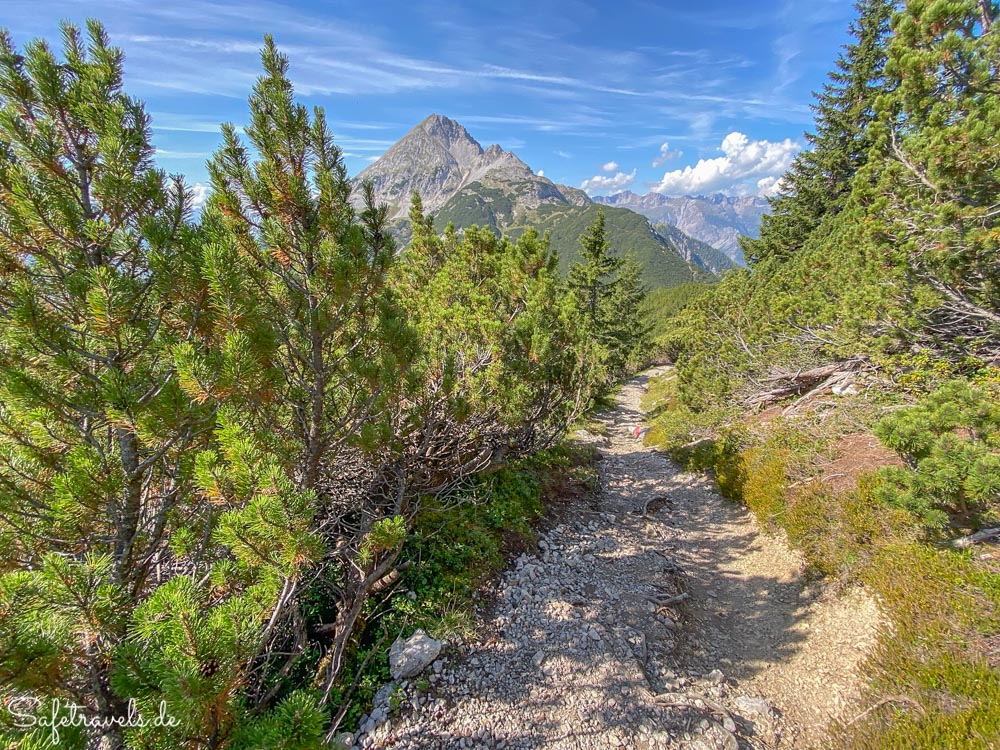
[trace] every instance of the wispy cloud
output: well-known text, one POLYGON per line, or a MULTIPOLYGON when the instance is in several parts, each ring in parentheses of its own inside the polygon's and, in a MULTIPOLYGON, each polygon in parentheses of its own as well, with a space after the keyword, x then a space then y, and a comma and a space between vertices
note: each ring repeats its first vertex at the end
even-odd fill
MULTIPOLYGON (((261 71, 259 53, 264 33, 272 33, 280 49, 290 56, 290 77, 305 103, 325 106, 335 140, 355 168, 381 153, 431 110, 457 118, 483 143, 496 142, 516 150, 529 163, 546 163, 566 184, 580 184, 594 172, 606 179, 630 176, 619 168, 600 169, 612 153, 639 167, 635 178, 658 186, 667 165, 705 176, 705 163, 730 156, 714 152, 728 132, 754 133, 759 142, 779 143, 798 136, 811 120, 809 90, 818 89, 842 39, 851 4, 840 0, 780 0, 768 4, 712 3, 683 8, 654 0, 620 0, 613 21, 594 0, 518 1, 489 7, 433 0, 417 3, 357 3, 302 4, 286 0, 173 0, 169 3, 117 0, 41 0, 35 3, 7 3, 2 24, 11 28, 18 45, 41 34, 58 46, 57 19, 90 16, 105 19, 112 42, 125 49, 126 90, 148 102, 161 161, 170 169, 184 167, 196 181, 208 179, 197 163, 219 143, 219 122, 247 123, 246 98, 261 71)), ((776 174, 742 177, 738 189, 775 190, 776 174)))
POLYGON ((156 148, 155 152, 158 159, 165 160, 179 160, 202 159, 206 159, 212 154, 207 151, 178 151, 156 148))
POLYGON ((665 141, 660 146, 659 155, 652 160, 651 167, 656 168, 661 167, 662 165, 683 155, 683 152, 679 150, 672 150, 669 145, 669 142, 665 141))
POLYGON ((159 131, 172 131, 196 133, 211 133, 216 134, 220 133, 220 120, 213 119, 197 115, 188 115, 166 112, 150 112, 153 129, 159 131))

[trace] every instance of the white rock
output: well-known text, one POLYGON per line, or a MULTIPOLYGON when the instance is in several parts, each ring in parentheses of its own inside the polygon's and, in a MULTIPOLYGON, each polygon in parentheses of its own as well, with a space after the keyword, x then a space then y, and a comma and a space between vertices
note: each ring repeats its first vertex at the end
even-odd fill
POLYGON ((740 696, 734 699, 734 703, 741 713, 747 715, 756 715, 767 718, 772 714, 772 708, 764 699, 745 696, 740 696))
POLYGON ((421 672, 439 656, 444 642, 430 638, 423 630, 417 630, 411 637, 405 640, 399 638, 390 646, 389 661, 390 672, 394 679, 401 679, 415 676, 421 672))

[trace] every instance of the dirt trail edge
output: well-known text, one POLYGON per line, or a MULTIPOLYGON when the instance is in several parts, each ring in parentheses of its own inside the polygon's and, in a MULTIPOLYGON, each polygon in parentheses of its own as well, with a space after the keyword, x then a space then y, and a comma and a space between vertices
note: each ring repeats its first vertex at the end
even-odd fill
POLYGON ((479 640, 452 650, 451 660, 439 659, 422 677, 384 690, 358 736, 343 738, 347 745, 382 748, 689 748, 701 750, 749 748, 802 748, 822 746, 830 718, 848 716, 858 685, 857 666, 874 643, 879 617, 876 605, 860 590, 833 597, 805 580, 803 561, 781 538, 763 533, 749 511, 720 497, 708 480, 684 472, 632 436, 643 417, 639 403, 649 378, 664 371, 656 368, 628 382, 618 397, 618 408, 602 417, 608 436, 593 438, 602 455, 600 506, 571 509, 562 522, 541 536, 536 555, 521 555, 501 579, 496 606, 479 629, 479 640))

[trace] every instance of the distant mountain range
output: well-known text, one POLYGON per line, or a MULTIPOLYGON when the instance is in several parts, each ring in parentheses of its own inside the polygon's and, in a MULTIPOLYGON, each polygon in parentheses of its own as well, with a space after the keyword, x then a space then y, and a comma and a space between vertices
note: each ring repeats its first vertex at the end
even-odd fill
POLYGON ((645 195, 639 195, 629 190, 606 197, 594 197, 594 201, 605 205, 628 208, 644 215, 652 221, 673 225, 686 234, 710 245, 723 252, 736 264, 744 266, 744 258, 737 239, 742 235, 758 237, 761 218, 769 209, 768 200, 757 196, 737 197, 723 195, 671 197, 652 192, 645 195))
MULTIPOLYGON (((515 237, 531 226, 549 232, 552 246, 559 253, 561 265, 565 268, 579 255, 579 236, 596 215, 600 207, 581 190, 556 183, 536 173, 515 154, 494 144, 485 149, 458 122, 440 115, 428 116, 355 178, 354 202, 360 203, 360 183, 371 180, 378 200, 389 204, 394 232, 402 243, 409 238, 407 215, 413 190, 420 193, 426 212, 434 216, 439 231, 450 221, 458 230, 475 224, 515 237)), ((694 280, 706 280, 737 265, 728 254, 673 226, 657 225, 642 211, 614 202, 615 197, 603 199, 608 238, 614 253, 634 252, 645 269, 645 281, 652 286, 669 286, 694 280)))

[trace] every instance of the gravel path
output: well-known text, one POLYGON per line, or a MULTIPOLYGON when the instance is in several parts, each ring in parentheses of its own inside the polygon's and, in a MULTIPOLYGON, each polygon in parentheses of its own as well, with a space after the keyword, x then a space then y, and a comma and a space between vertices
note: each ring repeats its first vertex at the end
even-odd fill
POLYGON ((599 507, 576 508, 540 539, 537 554, 520 556, 500 581, 498 600, 475 643, 459 646, 434 664, 425 678, 385 689, 355 745, 382 748, 689 748, 698 750, 822 746, 824 725, 846 712, 857 687, 856 666, 873 644, 879 616, 874 603, 859 591, 832 598, 806 582, 801 558, 777 537, 763 534, 748 511, 719 497, 707 480, 685 473, 631 436, 643 417, 639 404, 647 379, 663 371, 653 370, 630 381, 621 391, 618 408, 603 418, 607 437, 592 436, 602 455, 600 469, 603 491, 599 507))

